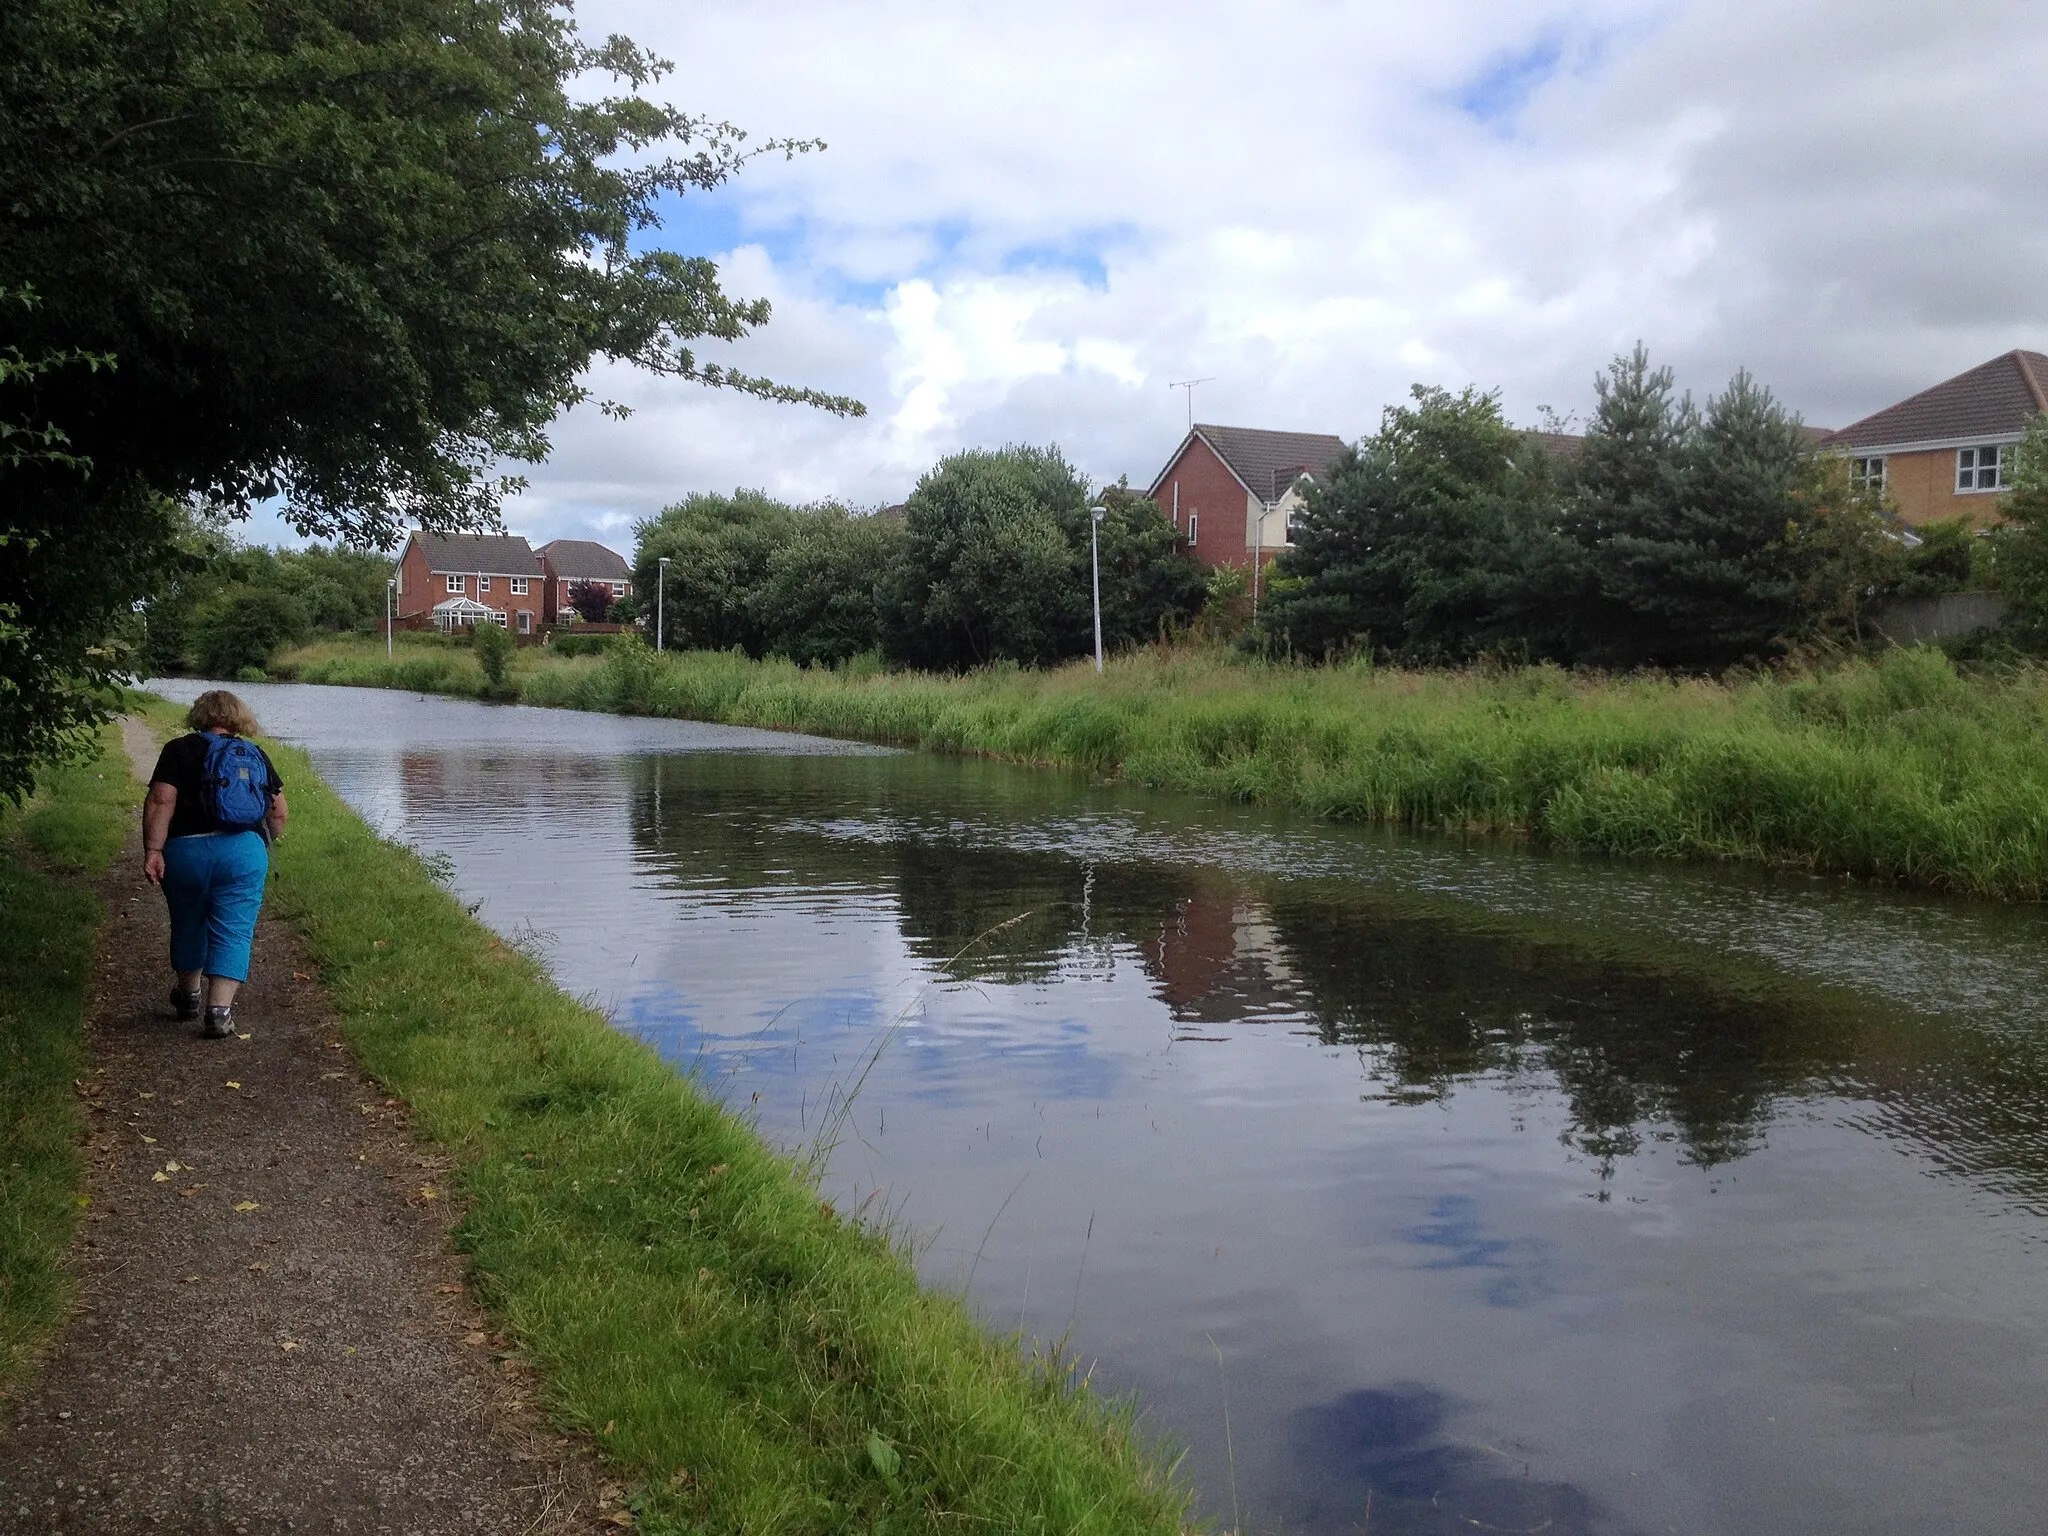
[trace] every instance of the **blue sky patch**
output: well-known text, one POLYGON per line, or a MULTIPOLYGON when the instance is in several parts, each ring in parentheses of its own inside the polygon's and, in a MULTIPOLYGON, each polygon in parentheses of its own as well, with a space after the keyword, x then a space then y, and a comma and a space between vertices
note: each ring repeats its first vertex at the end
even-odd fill
POLYGON ((1552 1288, 1540 1272, 1544 1262, 1543 1245, 1531 1239, 1506 1239, 1484 1236, 1479 1203, 1470 1196, 1446 1195, 1430 1201, 1429 1219, 1403 1234, 1417 1244, 1436 1250, 1436 1255, 1421 1267, 1431 1270, 1474 1270, 1491 1272, 1485 1291, 1486 1301, 1493 1307, 1516 1308, 1527 1306, 1547 1295, 1552 1288))
POLYGON ((1539 40, 1524 50, 1496 57, 1483 72, 1455 90, 1454 97, 1459 109, 1483 124, 1501 131, 1508 131, 1535 91, 1558 72, 1563 62, 1563 38, 1554 33, 1539 40))

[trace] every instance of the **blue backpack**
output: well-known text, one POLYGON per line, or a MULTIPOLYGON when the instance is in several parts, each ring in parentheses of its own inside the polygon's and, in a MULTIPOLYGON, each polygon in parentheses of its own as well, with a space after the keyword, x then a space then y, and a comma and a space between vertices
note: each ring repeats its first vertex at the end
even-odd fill
POLYGON ((261 751, 251 742, 233 735, 216 736, 208 747, 203 774, 203 802, 208 813, 225 831, 258 830, 267 818, 270 797, 267 791, 269 767, 261 751))

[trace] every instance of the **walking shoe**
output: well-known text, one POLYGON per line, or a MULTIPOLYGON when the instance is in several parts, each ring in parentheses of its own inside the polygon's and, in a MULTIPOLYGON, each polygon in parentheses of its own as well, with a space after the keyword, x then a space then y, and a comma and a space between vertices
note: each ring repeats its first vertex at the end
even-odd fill
POLYGON ((187 991, 174 984, 170 992, 170 1000, 175 1012, 176 1019, 181 1022, 189 1022, 200 1017, 202 1010, 202 993, 197 989, 187 991))
POLYGON ((224 1005, 206 1007, 201 1033, 204 1039, 223 1039, 235 1034, 231 1007, 224 1005))

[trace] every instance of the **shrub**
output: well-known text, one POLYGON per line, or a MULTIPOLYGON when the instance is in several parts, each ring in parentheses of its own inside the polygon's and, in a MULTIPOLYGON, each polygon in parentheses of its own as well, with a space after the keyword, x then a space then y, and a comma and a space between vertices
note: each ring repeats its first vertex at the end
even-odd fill
POLYGON ((492 691, 501 690, 505 687, 508 666, 515 644, 504 626, 493 622, 486 622, 476 625, 473 643, 479 665, 492 691))
POLYGON ((190 632, 196 661, 204 674, 215 677, 238 677, 246 669, 262 670, 278 647, 301 637, 307 628, 303 612, 294 600, 275 588, 240 587, 229 589, 203 607, 195 617, 190 632))

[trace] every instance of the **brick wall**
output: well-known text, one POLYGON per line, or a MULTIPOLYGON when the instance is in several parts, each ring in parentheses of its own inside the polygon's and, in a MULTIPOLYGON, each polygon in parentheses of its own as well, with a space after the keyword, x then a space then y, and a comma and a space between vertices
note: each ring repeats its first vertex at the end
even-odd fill
POLYGON ((1914 526, 1968 514, 1981 524, 1996 520, 2002 495, 1981 492, 1957 494, 1955 489, 1957 455, 1954 448, 1887 455, 1886 489, 1905 523, 1914 526))
POLYGON ((1194 438, 1170 468, 1153 495, 1156 502, 1170 518, 1175 518, 1184 537, 1193 517, 1197 536, 1189 552, 1207 564, 1249 566, 1254 555, 1247 539, 1253 502, 1239 480, 1205 442, 1194 438))

